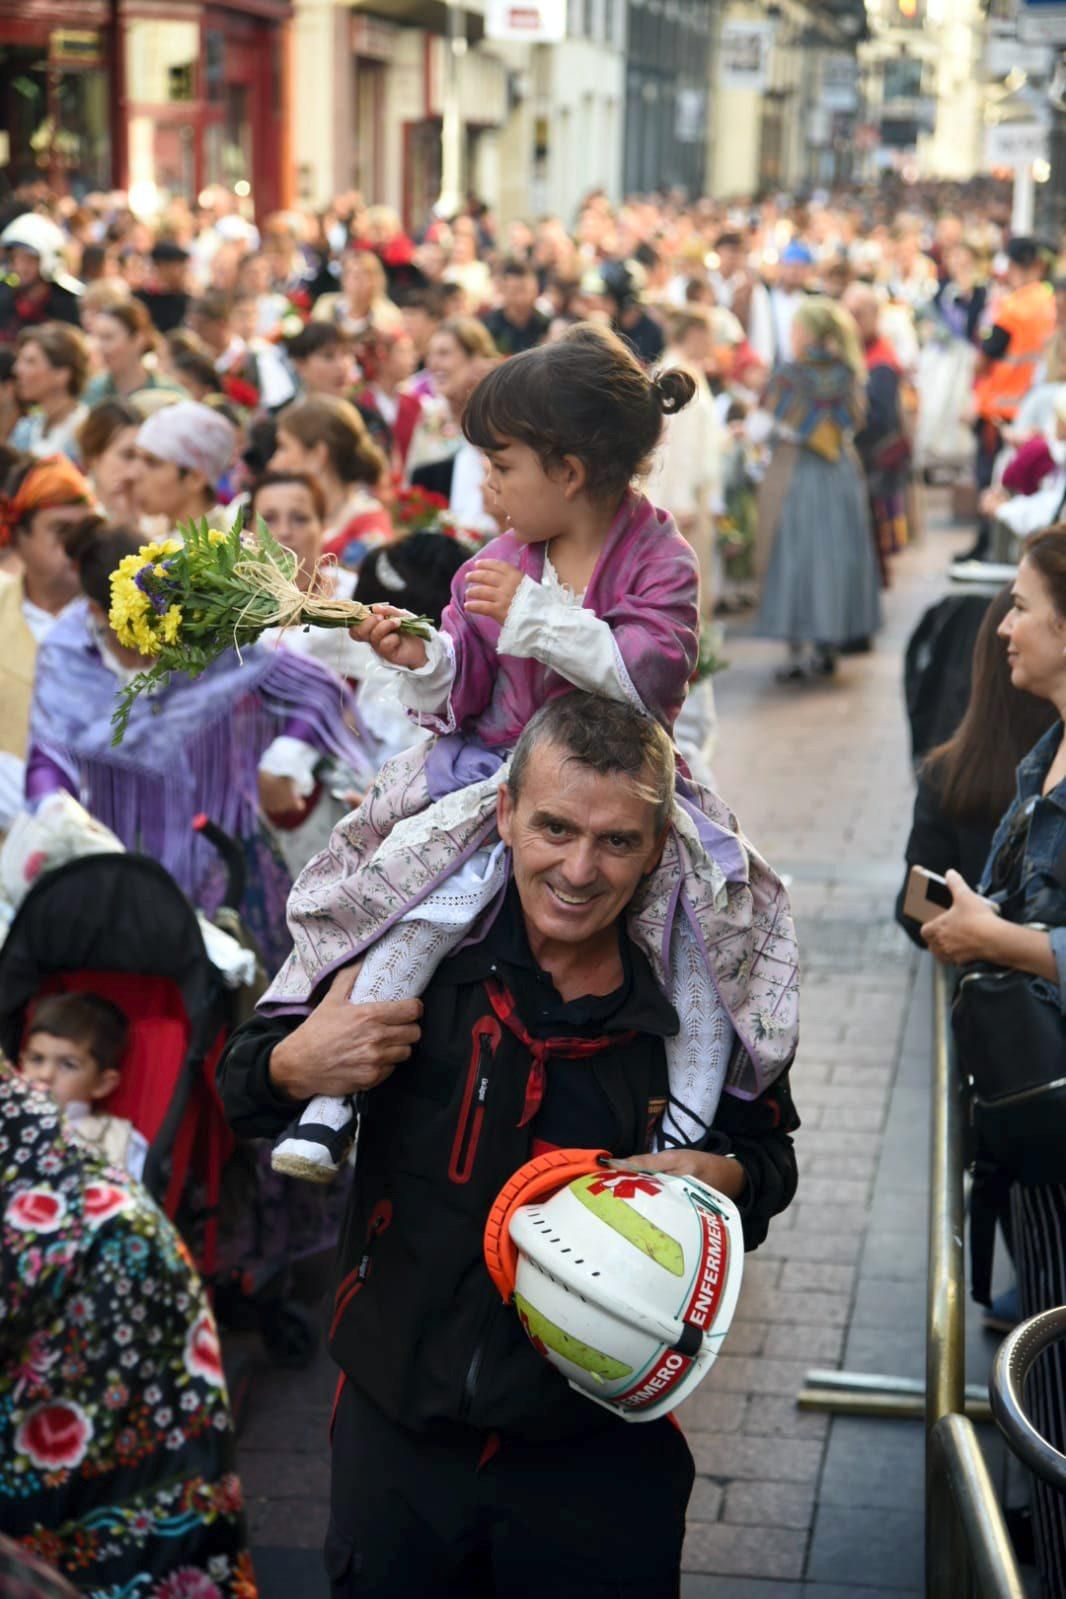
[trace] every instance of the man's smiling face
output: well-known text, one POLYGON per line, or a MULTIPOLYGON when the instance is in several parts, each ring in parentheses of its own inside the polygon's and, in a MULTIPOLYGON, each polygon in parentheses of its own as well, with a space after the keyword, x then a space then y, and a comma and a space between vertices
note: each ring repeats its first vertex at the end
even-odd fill
POLYGON ((656 829, 656 806, 628 777, 618 773, 601 774, 582 764, 546 738, 533 746, 516 800, 505 783, 499 790, 498 821, 500 835, 512 851, 515 878, 533 950, 546 942, 574 944, 592 940, 615 922, 643 879, 658 863, 666 831, 656 829))

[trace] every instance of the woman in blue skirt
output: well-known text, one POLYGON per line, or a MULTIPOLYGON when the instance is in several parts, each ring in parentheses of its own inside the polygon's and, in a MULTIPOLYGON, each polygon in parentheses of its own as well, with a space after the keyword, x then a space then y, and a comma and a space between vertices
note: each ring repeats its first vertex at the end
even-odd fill
POLYGON ((771 461, 760 491, 758 546, 762 590, 757 633, 787 642, 790 654, 780 677, 794 680, 833 674, 841 647, 873 636, 880 623, 879 579, 869 521, 868 498, 853 439, 865 416, 866 371, 853 318, 832 300, 813 296, 798 309, 792 326, 793 359, 774 373, 762 403, 760 421, 774 439, 771 461))

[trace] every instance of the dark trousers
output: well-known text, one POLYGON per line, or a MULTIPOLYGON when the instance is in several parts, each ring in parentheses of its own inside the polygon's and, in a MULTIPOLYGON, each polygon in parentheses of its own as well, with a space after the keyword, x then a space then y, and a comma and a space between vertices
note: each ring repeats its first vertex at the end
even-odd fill
MULTIPOLYGON (((979 494, 992 484, 996 459, 1002 446, 1002 439, 999 427, 990 421, 979 420, 976 425, 976 483, 979 494)), ((977 522, 977 537, 975 549, 982 557, 987 553, 992 531, 992 520, 979 511, 977 522)))
POLYGON ((692 1458, 681 1432, 666 1420, 640 1424, 613 1422, 585 1439, 537 1444, 505 1440, 487 1461, 483 1433, 431 1441, 395 1426, 348 1381, 340 1398, 333 1429, 331 1511, 325 1554, 333 1599, 493 1599, 677 1599, 685 1514, 694 1474, 692 1458))

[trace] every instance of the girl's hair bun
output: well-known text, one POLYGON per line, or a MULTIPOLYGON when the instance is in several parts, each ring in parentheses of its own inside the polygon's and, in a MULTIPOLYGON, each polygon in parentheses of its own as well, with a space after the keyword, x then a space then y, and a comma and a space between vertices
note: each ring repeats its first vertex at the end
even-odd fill
POLYGON ((664 415, 672 415, 677 413, 692 400, 696 392, 696 382, 689 373, 679 368, 674 368, 663 372, 654 380, 653 387, 660 409, 664 415))

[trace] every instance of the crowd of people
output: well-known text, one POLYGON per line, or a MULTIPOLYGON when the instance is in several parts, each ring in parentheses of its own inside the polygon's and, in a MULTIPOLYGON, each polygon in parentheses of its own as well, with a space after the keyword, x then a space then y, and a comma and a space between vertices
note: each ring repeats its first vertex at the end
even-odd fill
MULTIPOLYGON (((393 212, 346 194, 327 210, 252 219, 222 190, 144 221, 117 195, 14 195, 0 221, 7 276, 0 286, 0 887, 13 940, 28 885, 79 847, 151 856, 212 927, 231 911, 257 953, 265 995, 213 1064, 235 1134, 278 1144, 255 1159, 286 1205, 303 1177, 352 1184, 331 1346, 345 1378, 336 1418, 328 1568, 334 1593, 428 1591, 487 1560, 501 1592, 528 1592, 565 1568, 582 1592, 610 1566, 622 1592, 675 1594, 691 1462, 673 1432, 603 1420, 544 1364, 513 1313, 500 1322, 479 1252, 486 1211, 526 1159, 586 1147, 701 1180, 737 1202, 746 1247, 756 1247, 795 1189, 789 1068, 796 1048, 798 965, 786 891, 713 791, 715 618, 748 610, 753 631, 784 646, 778 681, 802 687, 874 648, 893 560, 918 526, 917 478, 944 476, 974 496, 974 556, 1056 521, 1066 493, 1066 286, 1053 243, 1011 234, 1004 193, 981 185, 738 205, 589 195, 572 228, 553 218, 501 229, 483 204, 409 234, 393 212), (239 511, 293 552, 301 591, 377 607, 357 629, 283 629, 137 698, 116 746, 114 704, 150 662, 115 629, 111 577, 148 542, 161 564, 192 521, 223 533, 239 511), (575 1438, 610 1462, 611 1503, 630 1495, 640 1544, 596 1542, 607 1502, 585 1474, 580 1532, 537 1554, 527 1518, 562 1492, 575 1438), (510 1539, 506 1551, 485 1544, 485 1489, 458 1489, 483 1451, 510 1539), (359 1092, 376 1106, 350 1176, 359 1092), (656 1537, 636 1511, 658 1467, 656 1537), (439 1329, 432 1359, 398 1304, 439 1329), (444 1506, 440 1528, 418 1523, 423 1489, 444 1506), (457 1386, 475 1322, 493 1327, 457 1386), (402 612, 426 619, 425 639, 399 630, 402 612)), ((179 1295, 169 1376, 160 1354, 157 1411, 193 1417, 171 1446, 178 1455, 208 1426, 219 1432, 181 1538, 167 1545, 166 1502, 137 1509, 117 1476, 107 1541, 87 1537, 85 1481, 129 1462, 99 1425, 52 1463, 27 1419, 62 1402, 32 1316, 33 1268, 0 1373, 0 1424, 23 1471, 23 1540, 88 1592, 149 1569, 151 1599, 253 1599, 212 1318, 198 1285, 179 1295)), ((133 1123, 107 1114, 128 1044, 121 1007, 94 993, 41 997, 27 1024, 19 1077, 0 1078, 7 1236, 0 1268, 17 1276, 25 1232, 50 1233, 49 1196, 71 1217, 65 1294, 94 1269, 94 1173, 115 1172, 113 1210, 136 1218, 149 1150, 133 1123), (20 1137, 48 1164, 4 1161, 20 1137)), ((970 747, 988 739, 988 719, 975 710, 922 771, 913 862, 978 880, 1011 781, 1003 748, 994 785, 974 783, 970 747)), ((1010 640, 1014 683, 1061 710, 1061 683, 1040 651, 1062 623, 1055 550, 1037 542, 994 622, 1010 640)), ((940 959, 989 956, 1056 982, 1057 934, 993 939, 960 886, 955 909, 923 934, 940 959)), ((972 694, 1009 698, 992 622, 979 638, 972 694)), ((1040 745, 1025 794, 1057 795, 1060 729, 1040 745)), ((128 1250, 181 1254, 177 1234, 132 1221, 128 1250)), ((1052 719, 1030 703, 1012 724, 1012 758, 1052 719)), ((132 1400, 119 1369, 106 1374, 118 1413, 132 1400)), ((1022 1271, 1026 1309, 1044 1292, 1022 1271)), ((1016 1203, 1019 1236, 1036 1213, 1016 1203)))

